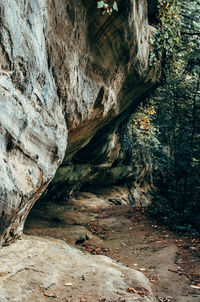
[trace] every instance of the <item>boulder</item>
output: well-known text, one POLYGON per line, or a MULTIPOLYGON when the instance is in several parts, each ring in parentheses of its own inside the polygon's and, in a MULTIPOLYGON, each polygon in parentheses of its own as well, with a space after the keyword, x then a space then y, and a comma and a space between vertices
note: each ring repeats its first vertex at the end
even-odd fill
POLYGON ((80 251, 60 240, 46 239, 28 236, 10 246, 6 247, 0 251, 0 260, 1 264, 0 273, 0 302, 12 301, 19 302, 30 302, 28 301, 40 302, 47 301, 47 299, 63 302, 70 301, 76 302, 85 301, 89 302, 100 301, 121 301, 154 302, 158 300, 153 296, 149 280, 140 272, 113 261, 109 257, 86 254, 80 251))

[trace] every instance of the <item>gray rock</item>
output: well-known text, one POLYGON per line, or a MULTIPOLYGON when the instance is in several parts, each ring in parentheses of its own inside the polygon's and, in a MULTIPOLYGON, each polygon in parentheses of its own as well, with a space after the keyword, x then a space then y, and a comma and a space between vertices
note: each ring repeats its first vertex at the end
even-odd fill
POLYGON ((156 300, 152 294, 150 284, 144 275, 140 272, 117 263, 105 256, 93 256, 89 254, 85 254, 61 241, 50 239, 45 239, 34 237, 26 237, 22 240, 18 241, 10 246, 6 247, 0 251, 0 260, 1 264, 0 271, 0 301, 5 302, 9 301, 16 302, 26 302, 30 301, 39 302, 47 301, 48 298, 43 293, 53 294, 58 297, 55 301, 64 302, 69 301, 78 302, 84 298, 89 302, 99 301, 99 298, 106 298, 106 301, 121 301, 120 298, 127 301, 155 302, 156 300), (144 290, 147 295, 142 297, 138 294, 132 294, 127 292, 127 288, 138 288, 138 292, 144 290))
MULTIPOLYGON (((57 175, 63 174, 63 167, 74 165, 74 161, 70 161, 84 146, 89 146, 90 157, 96 165, 105 165, 110 168, 115 160, 119 156, 119 148, 113 137, 113 133, 118 123, 125 118, 138 103, 140 96, 152 87, 159 75, 159 68, 149 68, 148 61, 150 48, 149 40, 152 30, 148 25, 146 0, 129 0, 125 5, 123 1, 119 1, 119 12, 109 16, 103 16, 101 11, 96 9, 96 1, 36 0, 27 1, 21 0, 0 0, 1 25, 0 30, 0 54, 1 58, 0 67, 0 245, 9 243, 20 235, 23 229, 24 222, 32 206, 45 189, 54 176, 59 166, 63 160, 62 170, 57 175), (94 139, 99 147, 93 147, 94 139)), ((125 172, 119 168, 109 174, 111 179, 117 179, 125 172)), ((86 161, 87 168, 89 163, 83 152, 83 156, 79 156, 78 160, 86 161)), ((104 173, 96 173, 99 180, 104 173)), ((79 174, 78 188, 81 181, 79 174)), ((96 178, 93 171, 92 179, 96 178)), ((63 185, 63 180, 59 183, 63 185)))

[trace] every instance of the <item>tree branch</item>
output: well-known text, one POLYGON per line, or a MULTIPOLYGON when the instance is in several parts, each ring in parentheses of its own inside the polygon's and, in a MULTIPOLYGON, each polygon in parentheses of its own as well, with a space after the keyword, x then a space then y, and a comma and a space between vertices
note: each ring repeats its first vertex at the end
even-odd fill
POLYGON ((200 36, 200 32, 181 32, 181 34, 185 35, 183 34, 188 35, 193 35, 191 36, 195 35, 200 36))

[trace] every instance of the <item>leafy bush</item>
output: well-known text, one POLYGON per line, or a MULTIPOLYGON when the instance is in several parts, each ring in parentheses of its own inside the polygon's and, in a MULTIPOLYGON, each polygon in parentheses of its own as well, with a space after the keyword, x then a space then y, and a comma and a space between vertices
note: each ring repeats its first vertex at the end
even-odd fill
MULTIPOLYGON (((168 57, 170 57, 171 61, 174 56, 175 51, 180 44, 180 35, 181 23, 179 13, 179 9, 177 1, 167 1, 159 0, 158 9, 158 14, 157 18, 158 22, 157 25, 157 29, 154 35, 150 40, 152 46, 152 50, 150 53, 150 65, 156 64, 159 61, 168 57)), ((164 59, 164 63, 166 63, 165 61, 164 59)))

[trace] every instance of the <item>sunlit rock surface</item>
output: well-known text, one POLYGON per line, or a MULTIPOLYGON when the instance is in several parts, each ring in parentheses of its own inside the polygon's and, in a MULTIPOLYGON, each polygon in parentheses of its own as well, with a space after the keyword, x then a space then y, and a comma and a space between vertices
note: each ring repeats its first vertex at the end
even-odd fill
POLYGON ((149 280, 140 272, 117 263, 105 256, 97 256, 86 254, 59 240, 48 239, 44 239, 36 237, 25 237, 25 238, 0 251, 0 260, 1 264, 0 273, 0 302, 12 301, 19 302, 27 302, 32 301, 37 302, 41 302, 53 299, 46 295, 54 295, 55 300, 61 302, 71 301, 76 302, 85 301, 90 302, 99 301, 104 298, 108 301, 119 301, 122 296, 126 301, 149 302, 153 302, 157 301, 153 296, 150 285, 149 280), (137 288, 140 293, 144 291, 145 295, 127 292, 127 288, 137 288))

